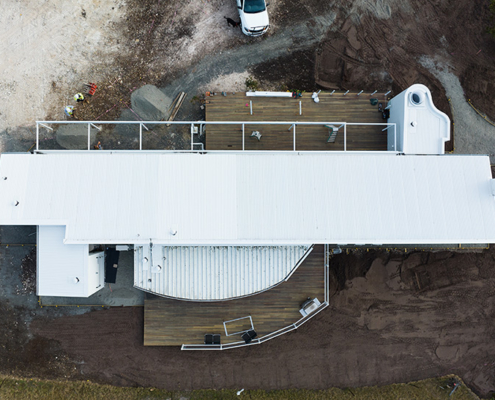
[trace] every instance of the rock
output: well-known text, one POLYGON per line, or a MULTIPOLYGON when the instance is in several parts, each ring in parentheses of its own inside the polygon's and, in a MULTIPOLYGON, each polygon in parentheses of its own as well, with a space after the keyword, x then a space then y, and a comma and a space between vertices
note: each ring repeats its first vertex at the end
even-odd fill
MULTIPOLYGON (((76 150, 83 150, 87 149, 87 144, 88 128, 87 124, 69 124, 65 125, 62 125, 55 133, 57 143, 61 146, 67 149, 76 150)), ((98 131, 92 127, 90 134, 91 138, 90 137, 91 147, 95 142, 95 138, 98 131)))
POLYGON ((145 85, 132 93, 131 98, 131 104, 133 111, 139 115, 143 121, 159 121, 163 119, 167 119, 169 116, 169 110, 172 100, 168 97, 159 89, 155 86, 151 85, 145 85))

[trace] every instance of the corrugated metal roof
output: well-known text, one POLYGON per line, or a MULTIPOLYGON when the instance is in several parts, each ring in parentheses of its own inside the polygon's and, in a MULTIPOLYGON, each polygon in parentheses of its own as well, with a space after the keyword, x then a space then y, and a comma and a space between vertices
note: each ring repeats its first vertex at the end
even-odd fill
POLYGON ((134 283, 135 287, 164 296, 190 300, 206 300, 210 301, 237 298, 257 293, 270 288, 282 281, 291 273, 311 247, 304 246, 269 246, 239 247, 217 246, 153 246, 151 253, 149 245, 135 247, 134 263, 134 283))
POLYGON ((414 243, 495 243, 495 202, 490 189, 491 170, 488 156, 401 156, 389 154, 273 153, 217 153, 197 154, 140 152, 118 153, 95 152, 79 153, 64 152, 59 154, 1 154, 0 164, 0 224, 67 225, 66 243, 116 243, 147 244, 151 238, 154 243, 168 245, 302 245, 318 243, 357 244, 414 243))

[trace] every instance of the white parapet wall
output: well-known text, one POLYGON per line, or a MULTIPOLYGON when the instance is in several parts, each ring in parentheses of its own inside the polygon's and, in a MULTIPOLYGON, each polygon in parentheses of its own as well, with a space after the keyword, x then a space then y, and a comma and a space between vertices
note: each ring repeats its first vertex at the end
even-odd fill
POLYGON ((246 96, 251 97, 292 97, 292 92, 281 92, 261 91, 256 91, 252 92, 246 92, 246 96))
POLYGON ((64 244, 65 226, 38 226, 37 258, 37 295, 42 296, 75 297, 88 297, 104 287, 104 252, 88 253, 89 244, 64 244))
POLYGON ((395 145, 395 135, 392 129, 388 129, 388 150, 401 152, 407 154, 444 154, 445 143, 450 140, 450 120, 446 114, 438 110, 433 103, 431 92, 427 87, 421 84, 415 84, 402 92, 389 101, 390 118, 388 122, 397 124, 397 145, 395 145))

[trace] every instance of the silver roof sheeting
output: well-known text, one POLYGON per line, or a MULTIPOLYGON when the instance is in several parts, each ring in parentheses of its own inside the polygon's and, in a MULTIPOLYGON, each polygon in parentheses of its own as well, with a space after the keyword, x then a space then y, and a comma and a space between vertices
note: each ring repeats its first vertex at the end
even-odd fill
POLYGON ((292 273, 309 252, 311 246, 248 246, 244 247, 232 246, 151 246, 135 246, 134 253, 134 287, 159 295, 186 300, 205 301, 225 300, 247 296, 266 290, 281 282, 292 273))

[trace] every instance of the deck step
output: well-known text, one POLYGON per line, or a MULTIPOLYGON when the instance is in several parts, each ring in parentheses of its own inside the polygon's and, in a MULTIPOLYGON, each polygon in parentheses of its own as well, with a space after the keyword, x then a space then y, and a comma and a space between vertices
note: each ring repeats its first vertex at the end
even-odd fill
POLYGON ((330 126, 326 125, 325 125, 329 130, 329 136, 327 140, 327 143, 335 143, 338 131, 338 129, 336 129, 330 126))

